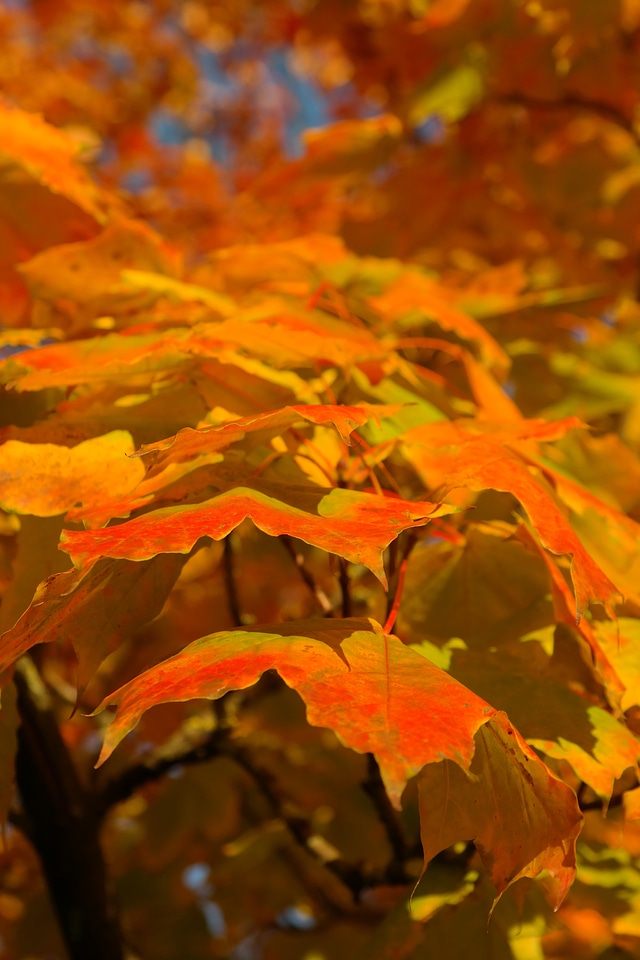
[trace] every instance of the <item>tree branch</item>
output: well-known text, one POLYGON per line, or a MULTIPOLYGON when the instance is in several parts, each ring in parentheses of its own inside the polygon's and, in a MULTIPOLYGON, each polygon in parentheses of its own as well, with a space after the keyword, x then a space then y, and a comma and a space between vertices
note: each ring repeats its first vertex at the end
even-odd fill
POLYGON ((99 838, 100 819, 97 813, 93 796, 84 789, 60 733, 48 692, 30 658, 24 656, 16 666, 14 677, 18 694, 18 707, 21 723, 18 733, 18 749, 16 759, 16 780, 31 839, 40 858, 54 907, 71 960, 123 960, 123 947, 99 838))
POLYGON ((98 815, 103 818, 112 807, 128 799, 144 786, 157 781, 179 766, 189 766, 202 763, 221 755, 219 730, 215 730, 208 738, 201 743, 183 750, 179 750, 171 756, 163 756, 146 763, 140 763, 128 768, 118 776, 108 781, 99 793, 98 815))
POLYGON ((632 136, 636 143, 640 144, 640 139, 630 118, 611 104, 584 98, 577 94, 566 94, 556 99, 539 98, 517 92, 501 95, 492 98, 493 102, 516 105, 529 110, 535 110, 548 112, 564 110, 586 110, 597 115, 622 128, 632 136))
POLYGON ((229 740, 225 747, 224 753, 238 764, 251 778, 258 788, 274 816, 284 824, 297 845, 301 847, 317 862, 339 879, 342 884, 348 888, 355 902, 366 887, 373 885, 372 878, 367 878, 359 868, 337 856, 328 844, 318 843, 307 818, 293 816, 285 811, 285 802, 280 793, 276 779, 263 765, 257 763, 250 749, 236 741, 229 740))
POLYGON ((318 866, 332 875, 333 881, 314 885, 324 902, 343 913, 355 909, 364 890, 384 883, 402 885, 411 881, 401 865, 408 855, 402 833, 381 781, 377 763, 371 757, 368 778, 363 786, 371 796, 390 840, 393 852, 393 860, 383 875, 365 873, 360 867, 341 858, 335 850, 320 837, 315 835, 309 820, 304 816, 297 816, 287 811, 288 800, 281 792, 275 776, 261 763, 257 761, 251 748, 231 736, 231 728, 223 721, 204 742, 189 748, 130 768, 106 784, 100 796, 100 812, 102 816, 114 805, 127 799, 142 787, 160 779, 175 767, 198 764, 217 757, 226 757, 232 760, 247 774, 258 789, 272 817, 282 823, 296 846, 318 866))
POLYGON ((332 605, 326 594, 316 581, 312 574, 306 566, 304 556, 294 545, 289 535, 283 534, 279 538, 285 548, 293 560, 302 579, 309 589, 321 610, 326 614, 330 614, 333 609, 332 605))
POLYGON ((383 782, 378 764, 373 753, 367 753, 367 778, 362 784, 362 788, 370 798, 383 825, 392 851, 392 858, 386 870, 386 876, 391 883, 405 883, 410 881, 404 866, 408 854, 406 840, 396 813, 390 801, 383 782))
POLYGON ((234 572, 234 564, 232 535, 228 534, 224 539, 223 546, 223 566, 226 590, 227 602, 230 615, 235 626, 239 627, 243 625, 239 600, 234 572))
POLYGON ((339 567, 339 580, 341 589, 342 601, 341 614, 344 619, 348 618, 352 616, 352 604, 350 580, 348 573, 348 563, 343 557, 338 557, 339 567))

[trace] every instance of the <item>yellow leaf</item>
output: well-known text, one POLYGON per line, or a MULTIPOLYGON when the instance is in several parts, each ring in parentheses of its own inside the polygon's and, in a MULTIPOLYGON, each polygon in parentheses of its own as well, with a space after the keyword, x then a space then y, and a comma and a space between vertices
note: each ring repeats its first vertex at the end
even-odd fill
POLYGON ((134 448, 133 440, 127 431, 118 430, 80 443, 71 448, 48 443, 32 444, 10 439, 0 449, 0 485, 2 490, 0 504, 7 511, 43 517, 54 516, 65 512, 78 503, 88 504, 131 491, 143 477, 145 470, 140 460, 131 458, 134 448))

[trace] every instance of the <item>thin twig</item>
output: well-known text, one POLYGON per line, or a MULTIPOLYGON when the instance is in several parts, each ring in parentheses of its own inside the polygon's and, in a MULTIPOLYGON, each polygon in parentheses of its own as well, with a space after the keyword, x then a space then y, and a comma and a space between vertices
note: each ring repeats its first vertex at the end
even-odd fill
POLYGON ((239 627, 243 625, 239 600, 234 572, 233 542, 230 534, 224 538, 223 551, 223 565, 228 609, 234 625, 239 627))
POLYGON ((405 557, 402 561, 399 568, 396 590, 392 605, 384 625, 383 630, 385 634, 390 634, 394 627, 403 593, 404 580, 408 563, 408 557, 405 557))
POLYGON ((493 102, 520 106, 526 109, 543 111, 576 110, 587 110, 620 127, 630 134, 636 142, 640 144, 640 139, 634 127, 632 120, 611 104, 582 97, 575 93, 567 94, 555 99, 540 98, 517 92, 513 92, 492 98, 493 102))
POLYGON ((305 559, 303 554, 296 548, 289 535, 283 534, 279 538, 285 548, 292 558, 301 577, 304 582, 310 590, 323 613, 328 614, 332 612, 333 608, 329 599, 324 591, 317 582, 305 564, 305 559))
POLYGON ((350 579, 348 573, 348 562, 343 558, 339 556, 339 580, 341 589, 342 601, 342 617, 346 619, 352 616, 352 602, 350 586, 350 579))
POLYGON ((204 742, 169 756, 163 756, 146 763, 137 764, 128 768, 118 776, 107 782, 100 793, 99 813, 102 817, 114 806, 128 799, 144 786, 159 780, 178 767, 200 764, 221 755, 221 735, 219 730, 215 730, 204 742))
POLYGON ((296 843, 334 875, 349 889, 355 901, 359 899, 361 892, 372 883, 372 878, 367 878, 359 868, 337 856, 328 856, 322 852, 318 845, 313 844, 313 831, 307 818, 293 816, 285 811, 285 803, 280 794, 275 777, 263 765, 257 764, 251 750, 234 740, 229 740, 224 754, 231 758, 248 773, 259 789, 275 817, 283 823, 296 843))
POLYGON ((406 873, 404 865, 407 858, 407 844, 397 815, 390 801, 383 782, 378 764, 374 755, 368 752, 367 757, 367 778, 362 784, 362 788, 370 798, 383 825, 393 854, 392 859, 387 868, 386 873, 387 879, 392 882, 408 882, 409 878, 406 873))
MULTIPOLYGON (((319 843, 307 818, 293 815, 286 810, 287 800, 281 795, 276 779, 270 771, 256 761, 250 748, 231 737, 229 727, 220 726, 202 743, 187 750, 131 767, 105 785, 101 793, 100 814, 104 815, 113 806, 129 798, 140 788, 158 780, 177 767, 199 764, 217 757, 226 757, 232 760, 248 774, 264 799, 272 816, 283 824, 293 841, 317 864, 332 873, 334 885, 337 879, 343 891, 337 902, 326 889, 323 894, 333 909, 345 910, 345 896, 355 907, 363 890, 378 885, 382 882, 404 884, 408 878, 397 869, 384 876, 369 874, 340 857, 326 844, 319 843)), ((396 844, 394 855, 399 849, 396 844)))

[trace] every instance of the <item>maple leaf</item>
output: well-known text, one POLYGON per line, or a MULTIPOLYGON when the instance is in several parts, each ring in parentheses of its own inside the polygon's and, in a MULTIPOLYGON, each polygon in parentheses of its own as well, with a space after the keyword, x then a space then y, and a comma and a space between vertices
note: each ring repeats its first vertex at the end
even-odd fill
MULTIPOLYGON (((70 511, 69 519, 81 519, 99 526, 115 516, 126 516, 136 508, 161 498, 167 487, 174 486, 179 478, 182 482, 180 499, 184 500, 188 494, 197 495, 204 482, 195 473, 190 482, 188 473, 221 461, 220 453, 248 437, 252 438, 252 445, 262 446, 272 437, 286 436, 289 449, 297 443, 288 431, 296 425, 315 424, 333 424, 343 444, 352 444, 351 436, 354 430, 372 420, 376 422, 396 413, 401 405, 374 405, 363 403, 357 406, 333 405, 297 405, 197 429, 185 428, 176 435, 154 443, 144 445, 136 452, 136 456, 149 457, 150 466, 148 474, 128 496, 101 501, 92 507, 70 511)), ((248 478, 239 471, 235 478, 238 486, 248 478)), ((226 469, 221 483, 226 486, 231 478, 226 469)), ((249 482, 255 486, 253 467, 250 472, 249 482)), ((210 485, 215 481, 210 473, 207 479, 210 485)), ((326 473, 322 478, 324 484, 327 478, 326 473)))
POLYGON ((66 307, 73 302, 86 309, 89 315, 98 316, 131 311, 135 307, 142 307, 155 299, 155 295, 148 296, 145 288, 141 293, 125 279, 126 268, 137 267, 141 270, 153 270, 171 275, 180 269, 179 256, 150 228, 134 220, 118 217, 93 239, 51 247, 19 266, 19 272, 26 281, 33 298, 56 304, 62 302, 66 307))
POLYGON ((64 132, 45 122, 41 116, 13 108, 0 101, 0 156, 3 167, 11 163, 54 192, 66 197, 102 224, 105 220, 105 204, 106 196, 94 183, 79 161, 82 150, 81 146, 64 132))
POLYGON ((503 713, 496 713, 476 735, 477 747, 470 770, 473 777, 464 776, 460 768, 448 762, 427 767, 419 777, 421 833, 425 862, 447 847, 462 839, 473 840, 500 896, 510 884, 521 878, 537 876, 543 869, 548 870, 553 882, 548 894, 551 903, 557 910, 575 877, 575 841, 581 827, 582 818, 572 791, 543 765, 503 713))
POLYGON ((460 839, 474 839, 491 868, 491 876, 499 893, 520 876, 533 876, 547 868, 558 882, 553 902, 559 905, 575 874, 574 842, 582 821, 572 791, 551 775, 502 714, 388 634, 372 621, 304 621, 289 625, 220 633, 195 641, 177 655, 142 674, 107 697, 98 709, 114 703, 118 710, 107 731, 99 763, 103 762, 152 705, 199 697, 221 698, 228 689, 242 689, 255 682, 265 670, 275 668, 287 684, 302 695, 310 724, 329 726, 348 747, 376 755, 390 798, 398 806, 406 780, 427 765, 420 776, 421 812, 425 861, 460 839), (444 761, 452 761, 459 774, 452 803, 448 782, 457 776, 444 761))
POLYGON ((248 517, 257 527, 272 536, 287 534, 369 568, 386 588, 387 581, 383 565, 383 551, 401 531, 425 524, 434 518, 455 512, 455 507, 421 501, 417 503, 338 488, 324 490, 311 486, 300 490, 287 486, 279 493, 285 500, 246 486, 238 486, 202 503, 162 508, 120 524, 99 530, 64 531, 60 547, 70 554, 75 564, 91 563, 103 556, 137 560, 149 559, 160 552, 188 553, 200 538, 206 536, 219 541, 248 517))
POLYGON ((219 633, 195 641, 177 655, 142 674, 107 697, 99 709, 116 703, 118 710, 107 731, 99 763, 103 762, 151 706, 159 703, 203 697, 220 698, 228 689, 242 689, 256 682, 265 670, 275 668, 289 686, 297 690, 307 705, 307 716, 311 724, 331 727, 347 745, 361 752, 375 752, 393 802, 399 804, 405 782, 425 764, 447 757, 468 768, 474 749, 473 734, 495 713, 490 706, 401 644, 397 637, 387 636, 373 620, 348 620, 308 621, 219 633))
POLYGON ((464 340, 475 342, 483 359, 490 366, 502 371, 509 367, 509 359, 501 347, 477 321, 457 306, 455 293, 444 288, 432 279, 416 271, 406 270, 389 285, 383 294, 370 298, 369 303, 388 323, 396 328, 415 323, 417 319, 429 318, 443 329, 453 331, 464 340))
POLYGON ((432 488, 442 484, 445 490, 460 488, 476 491, 491 489, 512 494, 520 501, 545 548, 554 554, 570 556, 572 577, 577 605, 577 620, 582 617, 590 601, 601 602, 610 613, 613 604, 621 599, 620 591, 598 565, 577 536, 546 483, 531 471, 527 446, 524 457, 519 451, 519 441, 533 439, 551 439, 580 423, 574 419, 568 419, 550 427, 534 422, 530 425, 502 424, 495 431, 479 423, 475 428, 463 423, 430 425, 417 428, 403 439, 405 455, 417 468, 432 488))
POLYGON ((78 660, 77 686, 79 699, 103 659, 129 636, 159 613, 184 563, 184 556, 161 555, 140 563, 107 559, 99 560, 89 567, 53 575, 39 585, 29 606, 13 627, 0 636, 0 672, 5 671, 36 644, 70 639, 78 660))

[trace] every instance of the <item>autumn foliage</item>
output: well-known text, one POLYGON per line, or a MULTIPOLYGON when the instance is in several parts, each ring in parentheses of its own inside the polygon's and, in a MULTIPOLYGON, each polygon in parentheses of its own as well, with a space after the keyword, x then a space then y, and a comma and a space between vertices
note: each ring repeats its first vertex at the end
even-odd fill
POLYGON ((640 307, 640 4, 635 0, 316 0, 145 0, 33 0, 0 9, 0 817, 7 822, 0 859, 0 953, 9 960, 227 957, 231 960, 640 959, 640 307))

